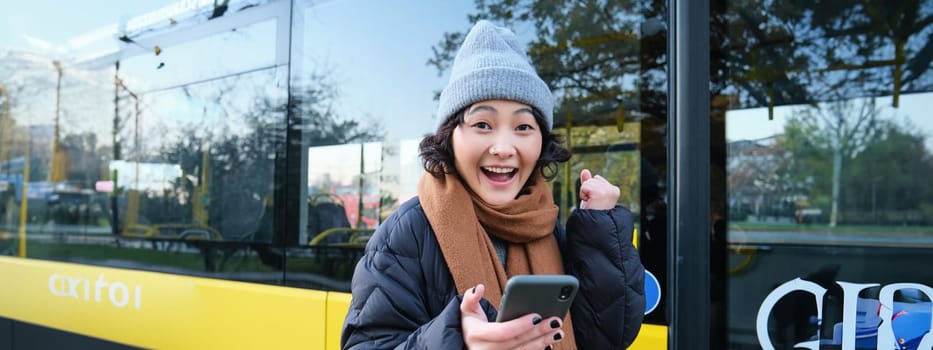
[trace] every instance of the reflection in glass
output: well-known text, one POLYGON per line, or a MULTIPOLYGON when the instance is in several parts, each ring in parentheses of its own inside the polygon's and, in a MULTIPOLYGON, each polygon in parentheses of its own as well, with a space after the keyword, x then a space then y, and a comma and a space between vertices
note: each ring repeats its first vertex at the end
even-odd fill
POLYGON ((269 68, 275 65, 276 26, 275 19, 251 24, 200 39, 185 42, 172 46, 159 46, 159 55, 137 55, 120 62, 120 69, 128 84, 133 85, 137 92, 150 91, 201 81, 225 77, 253 70, 269 68))
MULTIPOLYGON (((380 180, 382 147, 377 141, 368 143, 312 147, 309 151, 308 189, 309 197, 309 211, 308 232, 312 240, 325 231, 338 227, 363 229, 376 227, 380 221, 380 180)), ((328 240, 335 240, 329 236, 328 240)))
MULTIPOLYGON (((126 185, 127 195, 127 207, 121 221, 131 230, 133 225, 162 224, 191 224, 228 240, 256 239, 258 235, 268 242, 270 227, 260 227, 265 206, 269 205, 272 187, 276 135, 285 116, 271 107, 281 103, 283 90, 271 88, 282 72, 274 70, 267 70, 141 96, 141 102, 145 108, 139 117, 139 125, 131 125, 123 150, 129 162, 149 162, 175 165, 181 173, 171 181, 172 189, 162 189, 161 193, 126 185), (190 216, 181 214, 177 210, 189 211, 190 216), (139 202, 133 197, 140 196, 139 202)), ((133 184, 137 180, 118 171, 115 179, 118 190, 124 189, 118 184, 133 184)))
MULTIPOLYGON (((275 87, 285 70, 265 70, 153 92, 143 92, 146 80, 116 66, 93 70, 49 60, 50 74, 41 74, 42 70, 18 75, 9 84, 15 84, 16 104, 8 103, 11 112, 4 114, 2 158, 3 205, 2 226, 10 233, 23 226, 27 244, 1 248, 5 253, 31 257, 194 274, 268 269, 244 243, 271 241, 271 218, 264 218, 270 210, 276 135, 285 118, 274 106, 283 103, 284 89, 275 87)), ((43 68, 42 60, 34 56, 20 55, 20 64, 43 68)), ((256 279, 274 282, 277 277, 256 279)))
MULTIPOLYGON (((860 311, 856 322, 857 348, 874 348, 886 333, 872 322, 885 285, 910 282, 933 286, 933 274, 911 267, 925 265, 933 248, 933 187, 927 177, 933 170, 933 121, 926 109, 933 87, 929 50, 933 19, 933 1, 796 3, 778 1, 761 4, 730 0, 712 8, 713 117, 725 120, 726 161, 724 186, 728 204, 729 348, 760 348, 763 343, 782 349, 810 340, 838 349, 846 336, 843 315, 849 306, 860 311), (798 277, 827 290, 819 311, 813 295, 798 292, 781 297, 769 315, 757 315, 759 306, 774 288, 798 277), (845 282, 880 284, 851 297, 858 305, 843 300, 845 282), (755 315, 768 319, 767 324, 755 326, 755 315)), ((884 306, 915 311, 929 304, 929 296, 907 297, 904 292, 884 306)), ((903 346, 918 345, 919 338, 905 329, 925 325, 911 321, 909 327, 894 327, 903 346)))

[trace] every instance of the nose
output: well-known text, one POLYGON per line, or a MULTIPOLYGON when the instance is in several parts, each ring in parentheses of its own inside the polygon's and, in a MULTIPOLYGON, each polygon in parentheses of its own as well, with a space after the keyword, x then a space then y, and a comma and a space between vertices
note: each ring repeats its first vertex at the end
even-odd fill
POLYGON ((516 152, 514 143, 510 135, 501 135, 496 138, 494 142, 489 149, 490 154, 502 158, 508 158, 514 156, 516 152))

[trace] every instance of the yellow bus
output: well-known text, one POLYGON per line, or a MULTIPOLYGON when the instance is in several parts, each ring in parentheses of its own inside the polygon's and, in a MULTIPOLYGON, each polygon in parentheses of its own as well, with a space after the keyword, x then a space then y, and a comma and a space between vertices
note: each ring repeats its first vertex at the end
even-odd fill
POLYGON ((634 241, 647 271, 645 321, 632 349, 930 349, 933 274, 925 268, 933 251, 933 123, 927 112, 933 86, 929 50, 933 45, 933 1, 756 2, 719 0, 543 1, 188 0, 63 2, 50 9, 37 2, 13 0, 0 12, 0 217, 0 349, 300 349, 338 349, 354 269, 372 232, 403 202, 415 196, 423 171, 417 143, 433 129, 437 94, 446 81, 453 52, 472 23, 483 17, 514 29, 556 97, 554 129, 574 155, 550 184, 563 221, 576 206, 579 170, 587 167, 621 187, 620 202, 635 214, 634 241))

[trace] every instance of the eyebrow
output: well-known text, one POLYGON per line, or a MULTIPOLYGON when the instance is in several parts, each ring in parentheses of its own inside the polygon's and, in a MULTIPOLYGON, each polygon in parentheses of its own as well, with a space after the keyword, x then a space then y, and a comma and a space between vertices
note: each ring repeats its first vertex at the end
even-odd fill
MULTIPOLYGON (((486 105, 480 105, 471 109, 466 115, 471 115, 477 113, 481 111, 487 111, 495 113, 499 112, 493 107, 486 105)), ((517 110, 512 114, 524 113, 533 114, 532 109, 524 107, 517 110)))

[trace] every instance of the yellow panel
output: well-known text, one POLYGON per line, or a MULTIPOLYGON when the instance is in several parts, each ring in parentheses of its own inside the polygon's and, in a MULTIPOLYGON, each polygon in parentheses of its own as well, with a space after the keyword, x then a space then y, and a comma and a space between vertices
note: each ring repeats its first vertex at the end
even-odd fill
POLYGON ((147 272, 8 257, 0 257, 0 316, 140 347, 167 349, 259 349, 324 348, 326 292, 147 272))
MULTIPOLYGON (((0 281, 4 281, 4 287, 0 289, 0 316, 144 348, 250 349, 267 348, 281 349, 314 348, 338 350, 343 321, 350 304, 350 294, 299 289, 130 270, 7 257, 0 257, 0 281)), ((631 349, 667 349, 667 326, 645 324, 631 349)))
POLYGON ((636 227, 634 230, 633 228, 633 233, 632 240, 633 246, 637 248, 639 243, 638 242, 638 231, 636 227))
POLYGON ((334 292, 329 292, 327 298, 327 339, 326 350, 340 350, 340 338, 345 317, 349 309, 351 294, 334 292))
POLYGON ((660 350, 667 349, 668 326, 649 324, 643 324, 635 341, 629 349, 632 350, 660 350))

